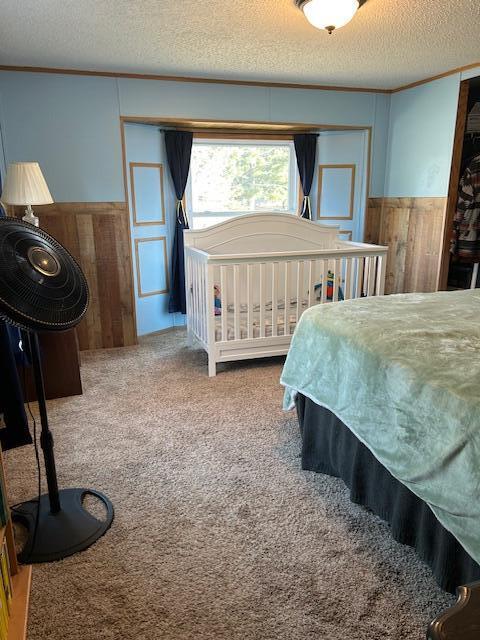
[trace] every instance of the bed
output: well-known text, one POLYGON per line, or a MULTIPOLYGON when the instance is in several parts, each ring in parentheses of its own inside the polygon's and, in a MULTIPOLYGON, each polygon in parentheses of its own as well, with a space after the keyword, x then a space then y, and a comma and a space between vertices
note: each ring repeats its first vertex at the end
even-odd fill
POLYGON ((208 375, 216 376, 216 363, 286 354, 295 328, 303 313, 312 306, 357 298, 383 295, 384 287, 387 247, 339 240, 339 227, 322 225, 291 215, 274 213, 241 216, 203 230, 188 230, 184 234, 186 282, 187 330, 190 343, 197 342, 208 352, 208 375))
POLYGON ((312 308, 305 312, 296 329, 281 378, 285 391, 285 409, 297 408, 302 435, 302 465, 304 469, 341 477, 350 488, 351 499, 366 506, 390 523, 395 538, 414 547, 431 568, 440 585, 450 592, 480 576, 480 289, 466 291, 398 295, 347 301, 343 304, 312 308))

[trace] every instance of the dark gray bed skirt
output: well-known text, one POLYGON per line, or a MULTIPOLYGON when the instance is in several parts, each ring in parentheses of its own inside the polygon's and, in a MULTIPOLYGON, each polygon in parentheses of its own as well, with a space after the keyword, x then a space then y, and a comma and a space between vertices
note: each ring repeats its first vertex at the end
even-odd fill
POLYGON ((419 556, 430 566, 437 581, 443 589, 455 593, 456 587, 480 579, 480 567, 466 552, 453 536, 440 524, 427 504, 391 475, 345 425, 331 412, 299 394, 297 401, 297 409, 303 441, 302 452, 302 469, 342 478, 349 488, 351 501, 365 506, 390 524, 392 535, 397 541, 415 548, 419 556))

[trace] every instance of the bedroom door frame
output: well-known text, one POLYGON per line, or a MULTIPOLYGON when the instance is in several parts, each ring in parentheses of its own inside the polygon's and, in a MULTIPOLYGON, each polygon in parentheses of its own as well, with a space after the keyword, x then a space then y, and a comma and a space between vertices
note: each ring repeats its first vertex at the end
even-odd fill
POLYGON ((470 79, 460 82, 458 104, 453 147, 449 185, 444 221, 443 238, 443 246, 439 270, 437 288, 439 290, 446 290, 448 285, 448 281, 450 262, 450 244, 454 218, 455 213, 458 200, 458 188, 461 176, 460 176, 465 133, 468 111, 468 103, 470 88, 470 79))
MULTIPOLYGON (((365 131, 367 136, 367 150, 365 204, 365 212, 367 211, 370 194, 372 159, 372 147, 373 125, 328 125, 320 123, 290 122, 243 121, 233 120, 191 119, 161 116, 129 116, 119 115, 119 121, 125 201, 128 211, 129 236, 132 237, 131 218, 132 214, 128 186, 128 174, 129 168, 127 162, 125 123, 133 123, 155 125, 162 127, 173 127, 185 131, 190 131, 195 134, 242 134, 243 136, 290 135, 297 133, 303 133, 323 131, 365 131)), ((136 324, 137 308, 135 293, 132 286, 131 296, 133 301, 135 329, 138 339, 138 332, 136 324)), ((133 266, 133 256, 130 247, 130 266, 132 282, 135 276, 133 266)), ((166 216, 172 215, 167 209, 166 216)), ((299 193, 299 201, 302 192, 300 188, 299 193)))

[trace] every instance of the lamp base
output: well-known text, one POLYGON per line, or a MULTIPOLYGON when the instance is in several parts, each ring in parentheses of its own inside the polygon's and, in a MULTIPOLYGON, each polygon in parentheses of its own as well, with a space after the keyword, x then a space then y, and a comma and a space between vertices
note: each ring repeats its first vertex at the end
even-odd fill
POLYGON ((26 542, 22 550, 18 555, 18 560, 24 564, 47 562, 59 560, 84 550, 106 533, 112 523, 114 515, 113 505, 107 497, 98 491, 82 488, 60 490, 59 495, 61 507, 59 513, 51 513, 49 498, 46 493, 40 497, 39 514, 37 520, 37 512, 38 504, 37 500, 31 500, 18 505, 12 509, 12 520, 26 528, 28 534, 26 542), (98 499, 103 505, 106 511, 105 520, 99 520, 86 510, 83 505, 84 498, 89 495, 98 499))
POLYGON ((38 217, 34 215, 32 208, 30 206, 25 210, 25 214, 22 218, 23 221, 33 225, 33 226, 38 227, 39 227, 39 219, 38 217))
POLYGON ((33 226, 38 227, 39 227, 39 217, 35 216, 32 208, 29 204, 25 210, 25 214, 22 218, 23 221, 33 225, 33 226))

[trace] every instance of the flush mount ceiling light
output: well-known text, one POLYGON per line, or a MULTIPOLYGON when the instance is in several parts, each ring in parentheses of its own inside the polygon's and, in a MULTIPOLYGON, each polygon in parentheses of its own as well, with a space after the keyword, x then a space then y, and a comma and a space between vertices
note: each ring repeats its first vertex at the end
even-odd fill
POLYGON ((295 0, 295 4, 303 11, 308 21, 315 27, 319 29, 326 29, 330 35, 335 30, 347 24, 354 16, 360 6, 366 2, 366 0, 295 0))

